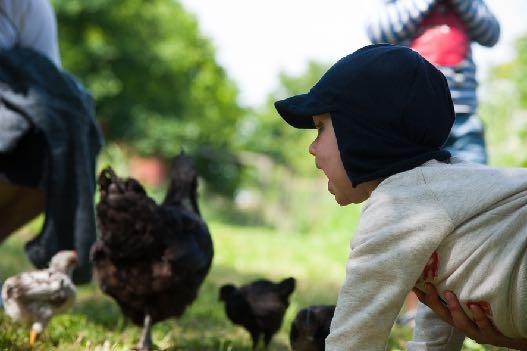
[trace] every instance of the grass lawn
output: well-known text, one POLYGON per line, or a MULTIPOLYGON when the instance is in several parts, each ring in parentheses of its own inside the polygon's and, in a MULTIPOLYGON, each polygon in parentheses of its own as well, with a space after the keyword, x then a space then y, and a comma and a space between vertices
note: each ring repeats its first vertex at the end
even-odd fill
MULTIPOLYGON (((250 336, 242 329, 230 323, 226 318, 222 305, 218 300, 218 287, 225 283, 242 284, 261 277, 277 280, 291 276, 297 278, 297 288, 293 295, 281 330, 272 341, 270 350, 289 350, 288 334, 291 322, 299 308, 312 304, 335 304, 340 284, 344 278, 346 261, 351 233, 327 233, 323 235, 280 233, 270 229, 229 225, 213 221, 209 226, 214 239, 215 253, 212 269, 200 291, 198 298, 180 320, 171 320, 156 324, 153 330, 154 342, 160 350, 251 350, 250 336)), ((124 320, 116 304, 100 292, 94 284, 78 287, 78 298, 74 308, 67 314, 54 318, 46 330, 41 340, 32 350, 86 351, 90 350, 107 351, 127 350, 138 341, 140 330, 124 320)), ((5 277, 31 268, 23 252, 23 244, 32 234, 23 231, 0 245, 0 276, 5 277)), ((0 311, 0 350, 30 350, 28 343, 28 328, 14 323, 0 311)), ((394 327, 390 340, 390 350, 404 350, 406 341, 411 335, 410 329, 394 327)), ((465 350, 499 350, 491 348, 484 348, 469 341, 465 343, 465 350)))

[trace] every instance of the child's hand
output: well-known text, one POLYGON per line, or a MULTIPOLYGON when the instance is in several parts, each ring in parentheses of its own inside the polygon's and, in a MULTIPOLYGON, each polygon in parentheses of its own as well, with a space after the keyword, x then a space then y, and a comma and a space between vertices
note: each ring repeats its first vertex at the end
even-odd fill
POLYGON ((501 347, 505 347, 525 351, 527 350, 527 339, 515 339, 506 337, 497 330, 491 321, 480 307, 476 305, 471 305, 470 309, 473 316, 473 320, 464 312, 455 294, 449 290, 444 293, 445 301, 440 297, 434 285, 429 283, 425 283, 426 293, 416 288, 413 289, 420 301, 431 309, 443 320, 462 332, 467 336, 480 344, 488 344, 501 347))

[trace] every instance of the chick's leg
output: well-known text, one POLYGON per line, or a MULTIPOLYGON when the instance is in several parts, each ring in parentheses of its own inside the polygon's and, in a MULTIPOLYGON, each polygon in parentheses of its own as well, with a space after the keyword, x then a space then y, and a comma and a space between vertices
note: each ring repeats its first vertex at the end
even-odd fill
POLYGON ((32 347, 33 346, 39 338, 43 330, 43 326, 42 323, 38 322, 36 322, 34 323, 33 324, 30 332, 29 343, 32 347))
POLYGON ((39 337, 39 333, 38 333, 32 329, 31 328, 29 339, 29 343, 32 347, 35 344, 39 337))
POLYGON ((152 347, 151 328, 152 324, 151 317, 148 313, 146 315, 145 313, 144 324, 142 334, 139 343, 134 349, 137 351, 150 351, 152 347))

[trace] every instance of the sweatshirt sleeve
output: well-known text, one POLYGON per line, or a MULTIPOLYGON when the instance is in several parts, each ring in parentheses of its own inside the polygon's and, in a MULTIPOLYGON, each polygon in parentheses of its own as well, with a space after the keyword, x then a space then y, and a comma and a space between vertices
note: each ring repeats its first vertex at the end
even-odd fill
POLYGON ((347 263, 346 278, 339 294, 334 317, 331 323, 330 333, 326 340, 326 350, 335 351, 384 351, 393 324, 403 304, 406 295, 421 276, 423 269, 443 238, 451 232, 452 225, 449 217, 437 203, 431 192, 422 190, 423 186, 401 187, 396 194, 377 194, 371 198, 363 210, 358 228, 352 243, 352 249, 347 263))
POLYGON ((52 7, 48 0, 16 0, 21 2, 17 6, 17 12, 15 15, 15 21, 18 25, 18 44, 23 47, 31 48, 45 55, 59 67, 61 66, 59 51, 56 17, 52 7))
POLYGON ((452 326, 443 321, 430 309, 426 305, 419 303, 416 315, 414 332, 413 333, 413 339, 408 344, 408 351, 457 351, 461 350, 465 336, 464 334, 458 331, 452 326))
POLYGON ((460 17, 465 24, 469 33, 471 40, 476 42, 483 46, 492 47, 498 42, 500 35, 500 27, 499 22, 484 2, 483 0, 451 0, 451 1, 460 17))
POLYGON ((423 19, 431 10, 437 0, 398 0, 380 6, 376 14, 370 18, 366 25, 366 29, 367 35, 372 43, 385 43, 398 44, 414 37, 419 29, 419 25, 423 19))

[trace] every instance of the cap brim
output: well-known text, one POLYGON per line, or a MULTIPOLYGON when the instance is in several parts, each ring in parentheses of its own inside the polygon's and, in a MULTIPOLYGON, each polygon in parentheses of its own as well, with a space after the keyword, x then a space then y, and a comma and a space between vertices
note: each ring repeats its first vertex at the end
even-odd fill
POLYGON ((323 103, 311 93, 297 95, 283 100, 276 101, 274 105, 281 117, 290 125, 296 128, 305 129, 314 129, 315 127, 312 116, 321 114, 331 112, 331 107, 323 103))

